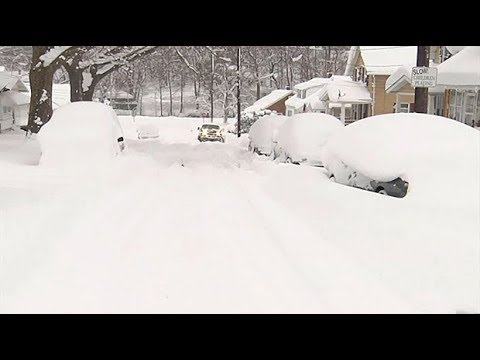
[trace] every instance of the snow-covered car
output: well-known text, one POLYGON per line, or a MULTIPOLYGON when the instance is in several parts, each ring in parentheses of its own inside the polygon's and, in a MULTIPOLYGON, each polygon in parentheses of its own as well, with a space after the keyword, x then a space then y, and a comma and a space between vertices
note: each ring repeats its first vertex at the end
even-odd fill
POLYGON ((478 152, 480 144, 479 132, 459 122, 438 116, 422 114, 397 113, 369 117, 349 125, 342 131, 332 136, 326 144, 324 154, 324 166, 333 180, 342 184, 396 197, 405 197, 412 187, 422 186, 428 192, 434 189, 438 196, 444 196, 446 192, 463 185, 463 180, 460 178, 443 187, 436 186, 445 180, 459 176, 452 170, 459 161, 451 158, 459 155, 457 149, 463 140, 478 152))
POLYGON ((249 150, 261 155, 265 155, 269 156, 271 155, 276 144, 279 130, 288 117, 280 115, 268 115, 260 118, 251 126, 249 133, 249 150))
POLYGON ((41 149, 41 155, 40 164, 59 165, 75 165, 80 163, 91 164, 117 157, 126 147, 123 131, 116 113, 110 106, 97 102, 74 102, 60 107, 55 110, 51 118, 39 131, 38 138, 41 149))
POLYGON ((155 124, 147 123, 149 124, 141 124, 137 125, 137 135, 138 139, 143 139, 158 138, 159 136, 159 129, 157 125, 155 124))
POLYGON ((381 181, 370 178, 354 170, 346 165, 342 161, 343 169, 329 174, 330 179, 336 182, 355 187, 376 192, 383 195, 387 195, 395 197, 402 198, 407 195, 409 183, 401 178, 398 177, 390 181, 381 181))
POLYGON ((209 141, 216 141, 225 142, 225 140, 223 130, 218 124, 209 123, 207 124, 203 124, 197 129, 199 130, 198 139, 200 142, 209 141))
POLYGON ((298 164, 303 163, 316 166, 322 166, 322 155, 323 147, 330 136, 336 132, 345 128, 340 120, 331 115, 320 113, 300 113, 287 118, 279 130, 274 151, 275 158, 283 162, 298 164))

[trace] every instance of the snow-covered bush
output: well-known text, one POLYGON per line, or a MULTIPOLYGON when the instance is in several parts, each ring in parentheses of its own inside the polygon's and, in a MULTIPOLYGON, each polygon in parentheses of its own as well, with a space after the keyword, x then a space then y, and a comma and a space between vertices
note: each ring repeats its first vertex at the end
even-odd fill
POLYGON ((50 121, 41 128, 38 137, 42 153, 40 164, 57 165, 63 166, 68 165, 72 166, 93 164, 111 159, 121 153, 123 146, 123 132, 117 116, 112 108, 99 102, 75 102, 63 106, 55 110, 50 121))
POLYGON ((300 113, 287 118, 285 122, 278 132, 277 145, 275 152, 282 161, 290 161, 296 163, 307 163, 315 165, 322 165, 322 156, 323 146, 331 135, 344 127, 341 121, 335 117, 331 115, 319 113, 300 113))
MULTIPOLYGON (((267 115, 274 114, 278 114, 274 111, 268 110, 260 110, 262 111, 248 112, 242 112, 241 115, 240 121, 241 129, 241 133, 247 133, 250 131, 250 127, 260 118, 267 115)), ((237 122, 235 122, 234 133, 236 133, 237 126, 237 122)))

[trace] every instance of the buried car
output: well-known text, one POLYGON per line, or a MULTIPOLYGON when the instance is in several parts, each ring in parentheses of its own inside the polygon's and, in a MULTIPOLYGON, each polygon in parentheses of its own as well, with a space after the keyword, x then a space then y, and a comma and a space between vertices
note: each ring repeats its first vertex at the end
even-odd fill
POLYGON ((198 136, 198 140, 201 142, 208 141, 216 141, 225 142, 224 134, 223 133, 223 129, 217 124, 210 123, 208 124, 203 124, 202 126, 198 127, 199 132, 198 136))
POLYGON ((107 161, 119 155, 126 147, 123 131, 116 113, 110 106, 97 102, 84 101, 67 104, 55 110, 50 120, 39 130, 38 137, 41 149, 40 165, 71 165, 76 166, 80 164, 87 165, 107 161))
POLYGON ((331 180, 346 185, 376 192, 383 195, 387 195, 395 197, 402 198, 407 195, 409 182, 398 177, 390 181, 380 181, 368 178, 368 177, 354 170, 343 163, 342 163, 341 170, 337 167, 336 171, 332 171, 329 176, 331 180))
POLYGON ((261 155, 273 155, 273 150, 277 144, 278 132, 280 128, 284 123, 288 117, 281 115, 267 115, 258 119, 251 127, 249 133, 249 150, 261 155))
POLYGON ((159 136, 159 129, 157 125, 155 124, 139 124, 137 127, 137 138, 140 139, 145 139, 158 138, 159 136))
MULTIPOLYGON (((459 184, 472 175, 461 175, 471 172, 477 160, 469 158, 470 153, 477 151, 480 145, 479 132, 457 121, 433 115, 410 113, 396 113, 369 117, 355 122, 334 135, 328 140, 323 153, 325 167, 330 177, 338 183, 396 197, 404 197, 414 189, 419 196, 429 196, 429 201, 434 201, 437 196, 455 198, 455 193, 460 193, 459 184)), ((471 187, 469 191, 475 191, 471 187)), ((452 200, 457 202, 459 198, 452 200)))
POLYGON ((299 164, 303 163, 316 166, 323 166, 322 156, 323 147, 330 136, 344 127, 343 123, 338 119, 331 115, 320 113, 300 113, 287 118, 279 130, 274 150, 274 157, 280 161, 290 163, 299 164))

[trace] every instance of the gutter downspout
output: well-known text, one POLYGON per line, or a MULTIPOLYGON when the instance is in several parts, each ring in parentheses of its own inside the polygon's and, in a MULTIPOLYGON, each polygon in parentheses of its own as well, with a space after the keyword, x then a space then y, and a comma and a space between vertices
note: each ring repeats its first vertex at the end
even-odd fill
POLYGON ((375 75, 372 75, 373 79, 372 88, 373 97, 372 98, 372 112, 371 116, 374 116, 375 114, 375 87, 376 89, 375 83, 376 83, 375 79, 375 75))

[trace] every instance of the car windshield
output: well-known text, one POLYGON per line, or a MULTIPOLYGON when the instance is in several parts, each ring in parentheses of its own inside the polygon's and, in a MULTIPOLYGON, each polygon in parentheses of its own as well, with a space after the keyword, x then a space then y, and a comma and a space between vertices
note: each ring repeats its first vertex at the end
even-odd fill
POLYGON ((218 130, 220 127, 218 125, 208 124, 206 125, 202 125, 202 129, 211 129, 218 130))

